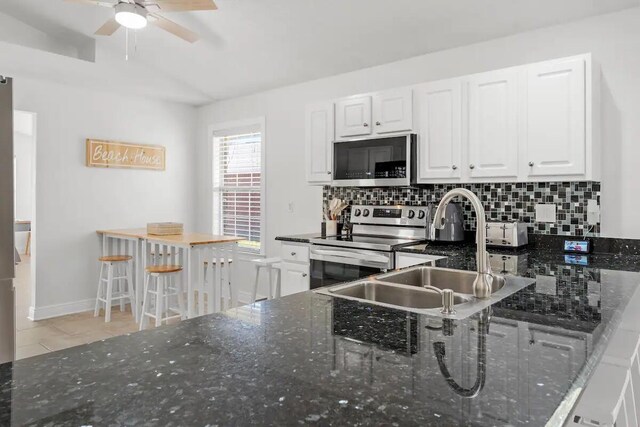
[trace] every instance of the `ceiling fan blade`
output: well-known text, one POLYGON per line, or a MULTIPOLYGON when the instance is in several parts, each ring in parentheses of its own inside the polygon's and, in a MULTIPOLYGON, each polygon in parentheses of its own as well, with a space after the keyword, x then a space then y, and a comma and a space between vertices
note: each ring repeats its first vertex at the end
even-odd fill
POLYGON ((213 0, 147 0, 143 2, 145 6, 156 6, 163 12, 197 11, 208 10, 216 10, 217 7, 213 0))
POLYGON ((65 2, 70 3, 84 4, 88 5, 108 7, 114 7, 115 4, 116 3, 102 0, 64 0, 65 2))
POLYGON ((161 28, 170 33, 188 42, 193 43, 199 39, 198 35, 190 30, 168 19, 156 14, 151 14, 149 15, 156 19, 150 19, 149 22, 150 23, 161 28))
POLYGON ((94 33, 97 35, 109 36, 111 35, 117 30, 119 29, 121 25, 114 19, 116 18, 112 18, 106 22, 94 33))

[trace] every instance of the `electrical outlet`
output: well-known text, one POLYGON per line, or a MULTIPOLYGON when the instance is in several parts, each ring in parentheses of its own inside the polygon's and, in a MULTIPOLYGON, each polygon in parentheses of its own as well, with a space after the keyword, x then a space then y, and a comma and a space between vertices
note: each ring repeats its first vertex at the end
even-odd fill
POLYGON ((600 221, 600 207, 595 199, 590 199, 587 203, 587 223, 590 225, 597 225, 600 221))
POLYGON ((556 204, 535 204, 535 214, 536 212, 535 220, 536 222, 551 223, 556 223, 556 204))

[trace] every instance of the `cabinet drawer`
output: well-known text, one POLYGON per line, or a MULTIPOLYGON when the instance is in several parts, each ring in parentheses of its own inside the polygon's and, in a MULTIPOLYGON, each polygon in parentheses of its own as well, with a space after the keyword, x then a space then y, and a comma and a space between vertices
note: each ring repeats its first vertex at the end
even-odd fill
POLYGON ((309 263, 310 261, 309 246, 297 245, 282 243, 282 258, 284 261, 288 261, 305 263, 309 263))

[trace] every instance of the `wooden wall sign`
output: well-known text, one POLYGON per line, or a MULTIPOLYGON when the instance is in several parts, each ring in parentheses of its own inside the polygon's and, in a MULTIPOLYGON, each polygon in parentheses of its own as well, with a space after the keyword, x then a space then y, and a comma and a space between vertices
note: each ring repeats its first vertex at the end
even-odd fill
POLYGON ((160 146, 133 144, 120 142, 88 139, 86 141, 86 166, 91 167, 122 168, 148 169, 155 170, 165 170, 165 147, 160 146))

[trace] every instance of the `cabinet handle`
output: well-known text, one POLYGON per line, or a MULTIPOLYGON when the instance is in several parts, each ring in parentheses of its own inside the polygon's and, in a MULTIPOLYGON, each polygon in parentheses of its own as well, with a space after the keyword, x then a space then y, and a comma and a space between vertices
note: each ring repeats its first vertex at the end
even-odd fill
POLYGON ((534 162, 531 161, 527 164, 531 167, 535 166, 534 165, 534 162))
POLYGON ((470 164, 469 167, 470 169, 474 169, 475 167, 475 165, 474 164, 470 164))
POLYGON ((369 126, 368 123, 363 123, 364 128, 365 127, 368 127, 369 126))
POLYGON ((303 273, 302 276, 303 277, 307 277, 307 273, 303 273))
POLYGON ((452 169, 455 170, 457 170, 457 166, 456 165, 452 165, 452 169))
POLYGON ((291 252, 291 256, 296 256, 296 252, 291 252))
POLYGON ((381 126, 381 122, 377 121, 376 120, 376 125, 379 126, 381 126))
POLYGON ((331 175, 331 171, 327 171, 327 174, 330 175, 331 175))

